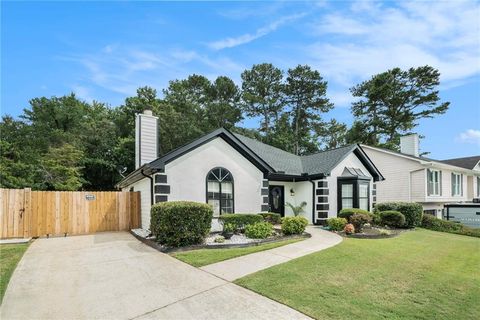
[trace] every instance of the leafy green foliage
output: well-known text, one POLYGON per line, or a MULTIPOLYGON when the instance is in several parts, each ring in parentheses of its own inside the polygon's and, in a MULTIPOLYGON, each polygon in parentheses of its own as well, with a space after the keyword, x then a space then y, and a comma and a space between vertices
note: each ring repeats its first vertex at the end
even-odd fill
POLYGON ((326 222, 328 227, 333 231, 342 231, 347 223, 347 219, 343 218, 328 218, 326 222))
POLYGON ((362 214, 369 215, 371 214, 367 211, 362 209, 356 208, 344 208, 338 213, 338 217, 347 219, 348 221, 352 215, 355 214, 362 214))
POLYGON ((384 211, 380 212, 381 222, 384 226, 385 225, 392 227, 403 227, 405 224, 405 217, 401 212, 397 211, 389 210, 391 211, 384 211))
POLYGON ((355 228, 355 232, 360 233, 358 232, 362 232, 363 228, 363 227, 366 223, 370 223, 372 220, 371 216, 368 214, 359 213, 355 213, 349 217, 349 221, 355 228))
POLYGON ((225 225, 226 224, 230 224, 234 225, 236 230, 244 230, 247 225, 263 222, 264 220, 262 216, 258 214, 248 214, 238 213, 236 214, 224 214, 220 215, 219 220, 219 221, 225 225))
POLYGON ((300 216, 296 216, 294 217, 286 217, 282 218, 282 224, 281 228, 282 232, 286 235, 298 234, 302 234, 305 230, 305 229, 308 224, 308 220, 305 218, 300 216))
POLYGON ((267 222, 258 222, 258 223, 247 225, 245 228, 245 234, 248 238, 257 239, 264 239, 272 235, 273 231, 273 225, 267 222))
POLYGON ((210 205, 202 203, 187 201, 174 201, 170 202, 159 203, 152 206, 151 211, 151 224, 150 229, 158 242, 170 247, 176 247, 185 246, 202 243, 204 239, 209 233, 211 226, 211 222, 213 215, 213 210, 210 205))
POLYGON ((383 203, 379 203, 375 205, 375 212, 390 211, 398 211, 402 213, 405 217, 405 227, 412 228, 421 224, 423 213, 423 207, 419 203, 407 202, 387 202, 383 203))
POLYGON ((469 236, 476 237, 480 237, 480 229, 476 229, 468 227, 456 222, 443 220, 437 218, 431 215, 425 214, 422 219, 421 227, 435 231, 451 233, 469 236))
POLYGON ((260 213, 260 214, 264 219, 267 222, 273 225, 281 224, 281 215, 277 213, 274 213, 271 212, 267 213, 260 213))
POLYGON ((364 129, 364 133, 360 135, 354 134, 349 138, 350 142, 358 142, 381 146, 394 150, 399 150, 399 136, 406 133, 418 126, 419 119, 430 118, 436 115, 443 114, 448 110, 449 102, 440 102, 439 92, 437 88, 440 84, 440 74, 438 70, 430 66, 422 66, 405 70, 397 68, 375 75, 369 80, 363 82, 351 88, 352 95, 361 99, 352 104, 352 112, 357 120, 352 128, 357 134, 364 129))
POLYGON ((301 204, 297 206, 292 204, 288 202, 286 202, 286 205, 291 208, 292 211, 295 217, 299 215, 304 212, 304 209, 307 204, 304 200, 303 202, 299 203, 301 204))

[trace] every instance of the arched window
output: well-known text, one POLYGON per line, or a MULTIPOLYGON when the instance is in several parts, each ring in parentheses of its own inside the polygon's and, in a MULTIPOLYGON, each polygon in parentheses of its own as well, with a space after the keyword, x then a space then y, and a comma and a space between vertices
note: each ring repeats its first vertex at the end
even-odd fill
POLYGON ((234 213, 234 206, 233 177, 229 171, 220 167, 218 167, 211 170, 207 175, 207 203, 212 205, 214 210, 214 216, 218 216, 224 213, 234 213))

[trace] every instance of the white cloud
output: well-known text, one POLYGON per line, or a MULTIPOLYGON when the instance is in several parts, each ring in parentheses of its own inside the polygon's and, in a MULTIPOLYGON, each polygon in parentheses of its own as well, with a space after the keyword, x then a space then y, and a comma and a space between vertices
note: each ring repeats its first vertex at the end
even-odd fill
POLYGON ((74 85, 71 87, 72 91, 76 94, 76 96, 88 102, 92 102, 94 100, 91 95, 90 92, 90 91, 87 87, 80 85, 74 85))
POLYGON ((440 69, 442 85, 450 87, 480 73, 480 38, 478 34, 480 27, 480 3, 472 1, 437 1, 435 2, 402 2, 396 5, 386 7, 377 2, 355 2, 348 11, 338 11, 322 16, 312 28, 319 40, 305 48, 305 54, 310 57, 312 65, 346 88, 375 74, 397 66, 403 68, 415 67, 427 64, 440 69))
POLYGON ((230 48, 245 44, 260 38, 267 35, 272 32, 276 30, 281 26, 287 23, 294 21, 303 17, 307 14, 305 13, 296 14, 283 17, 261 28, 257 29, 255 33, 251 34, 251 33, 244 34, 240 36, 236 37, 231 37, 209 43, 208 46, 215 50, 219 50, 227 48, 230 48))
POLYGON ((480 146, 480 130, 469 129, 464 132, 460 133, 461 134, 457 137, 457 141, 464 143, 471 143, 480 146))

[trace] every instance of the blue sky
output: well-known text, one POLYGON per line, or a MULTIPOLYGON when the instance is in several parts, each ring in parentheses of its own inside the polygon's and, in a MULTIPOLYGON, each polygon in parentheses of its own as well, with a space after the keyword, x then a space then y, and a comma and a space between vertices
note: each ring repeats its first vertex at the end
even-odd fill
MULTIPOLYGON (((308 64, 320 71, 329 84, 328 95, 337 107, 325 116, 350 124, 352 119, 349 107, 352 100, 348 88, 378 73, 397 66, 405 68, 429 64, 439 69, 442 75, 441 97, 452 104, 446 115, 422 121, 416 131, 425 136, 421 143, 422 150, 431 152, 431 157, 440 159, 480 154, 480 19, 480 3, 476 1, 389 2, 346 1, 326 2, 46 2, 1 2, 1 113, 17 116, 33 97, 61 95, 73 92, 86 101, 98 100, 117 107, 140 86, 149 85, 160 91, 167 86, 169 80, 183 78, 193 73, 202 74, 212 79, 220 75, 227 75, 239 83, 241 72, 256 63, 269 62, 285 70, 300 64, 308 64)), ((247 119, 244 124, 249 127, 256 126, 255 119, 247 119)))

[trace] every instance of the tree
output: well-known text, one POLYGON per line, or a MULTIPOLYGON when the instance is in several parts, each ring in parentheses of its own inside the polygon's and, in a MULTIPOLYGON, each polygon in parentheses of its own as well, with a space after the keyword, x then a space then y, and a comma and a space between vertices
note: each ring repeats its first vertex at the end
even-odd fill
POLYGON ((211 86, 209 92, 209 100, 205 108, 206 122, 209 130, 220 128, 220 127, 231 128, 237 123, 242 120, 242 113, 239 105, 240 97, 240 93, 238 88, 230 78, 223 76, 219 76, 211 86))
POLYGON ((322 122, 321 113, 327 112, 333 108, 333 104, 326 98, 327 82, 323 80, 319 72, 306 65, 298 65, 296 68, 288 70, 285 88, 285 101, 289 107, 294 136, 294 146, 293 153, 299 155, 310 151, 316 148, 317 143, 312 135, 313 126, 322 122))
POLYGON ((79 190, 84 182, 82 176, 80 163, 83 155, 81 151, 69 144, 65 144, 57 148, 49 148, 49 151, 44 155, 40 161, 38 171, 38 176, 36 180, 37 188, 44 190, 57 190, 72 191, 79 190))
POLYGON ((343 123, 339 123, 336 119, 332 119, 328 122, 317 125, 315 130, 318 135, 324 150, 327 150, 337 148, 346 145, 347 126, 343 123))
POLYGON ((255 65, 249 70, 245 70, 241 75, 242 81, 242 98, 244 111, 248 117, 261 117, 260 131, 264 133, 267 138, 271 133, 272 122, 276 123, 284 106, 284 102, 282 98, 283 82, 283 74, 281 70, 268 63, 264 63, 255 65))
POLYGON ((440 102, 437 88, 440 83, 440 74, 437 69, 430 66, 424 66, 416 68, 411 68, 405 71, 397 68, 375 75, 369 80, 355 86, 351 90, 353 96, 362 99, 352 104, 352 111, 357 121, 371 127, 372 134, 371 138, 374 145, 378 145, 382 136, 385 141, 383 145, 389 148, 398 149, 400 135, 418 126, 418 121, 423 118, 431 118, 448 110, 450 102, 440 102))

